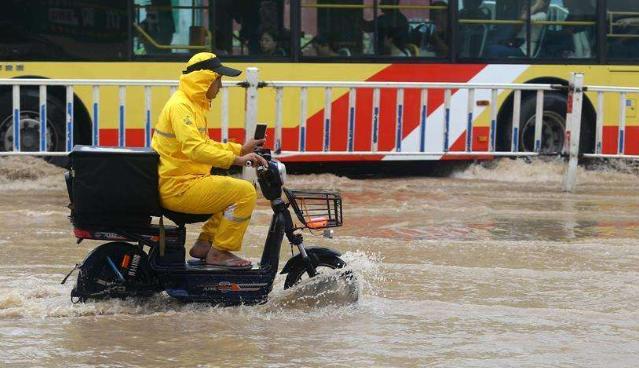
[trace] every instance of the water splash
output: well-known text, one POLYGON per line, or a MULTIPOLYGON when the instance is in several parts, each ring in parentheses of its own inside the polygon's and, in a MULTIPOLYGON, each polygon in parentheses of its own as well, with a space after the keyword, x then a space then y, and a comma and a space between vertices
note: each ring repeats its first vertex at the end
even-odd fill
MULTIPOLYGON (((220 308, 201 303, 184 304, 162 293, 143 299, 130 298, 125 300, 116 299, 92 301, 85 303, 73 304, 69 297, 74 278, 64 285, 60 285, 54 275, 41 274, 22 278, 10 278, 6 288, 0 288, 0 319, 9 318, 52 318, 109 315, 165 315, 210 312, 220 313, 220 308)), ((257 314, 270 313, 291 313, 296 314, 330 307, 333 311, 340 308, 348 308, 360 299, 369 295, 376 295, 380 293, 383 279, 381 275, 381 257, 359 251, 344 253, 343 258, 348 264, 347 269, 333 270, 287 290, 283 290, 283 277, 279 276, 266 305, 249 307, 229 308, 242 310, 255 309, 257 314), (344 272, 350 272, 354 277, 344 277, 344 272)))
POLYGON ((39 158, 25 156, 27 157, 0 157, 0 192, 30 191, 35 190, 62 190, 65 186, 63 177, 64 169, 50 164, 39 158))
MULTIPOLYGON (((450 177, 459 179, 480 180, 519 183, 549 183, 561 185, 566 169, 566 164, 562 158, 548 158, 518 159, 503 158, 490 161, 486 161, 473 164, 463 170, 452 173, 450 177)), ((577 182, 584 184, 598 184, 614 182, 622 183, 631 180, 636 180, 639 173, 636 164, 621 160, 606 162, 600 161, 586 167, 580 166, 577 172, 577 182)))

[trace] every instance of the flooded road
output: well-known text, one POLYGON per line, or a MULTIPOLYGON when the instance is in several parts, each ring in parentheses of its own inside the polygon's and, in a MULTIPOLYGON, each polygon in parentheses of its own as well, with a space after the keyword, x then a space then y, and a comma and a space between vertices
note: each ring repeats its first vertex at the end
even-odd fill
MULTIPOLYGON (((335 240, 306 235, 306 243, 339 249, 361 280, 360 300, 354 305, 334 300, 334 305, 318 307, 296 302, 282 287, 283 280, 279 280, 268 304, 254 307, 219 308, 195 304, 180 304, 162 294, 145 301, 117 300, 74 305, 68 300, 72 284, 59 285, 65 273, 100 242, 86 241, 76 246, 68 220, 67 199, 60 168, 46 168, 31 160, 0 160, 0 365, 14 367, 79 367, 108 366, 179 367, 185 366, 272 367, 515 367, 636 367, 639 357, 639 215, 638 176, 606 169, 579 172, 576 194, 561 193, 562 164, 551 162, 503 160, 489 168, 475 165, 448 178, 408 178, 353 180, 325 174, 290 177, 290 187, 337 189, 343 190, 345 227, 336 229, 335 240)), ((254 259, 259 258, 271 211, 261 200, 245 239, 244 254, 254 259)), ((198 226, 190 225, 188 244, 197 236, 198 226)), ((281 256, 287 260, 289 249, 285 244, 281 256)))

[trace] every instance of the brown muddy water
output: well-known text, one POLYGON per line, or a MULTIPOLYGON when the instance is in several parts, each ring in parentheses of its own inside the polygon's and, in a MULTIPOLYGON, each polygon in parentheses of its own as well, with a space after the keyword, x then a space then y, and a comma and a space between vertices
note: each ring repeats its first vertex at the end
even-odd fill
MULTIPOLYGON (((579 172, 577 192, 569 195, 559 190, 564 166, 556 162, 501 161, 489 168, 477 165, 446 178, 408 178, 353 180, 324 174, 292 177, 289 187, 342 189, 344 200, 345 227, 337 229, 334 240, 308 235, 306 243, 340 249, 360 280, 360 299, 355 305, 339 298, 298 303, 293 293, 283 291, 279 280, 268 304, 251 307, 218 308, 200 304, 180 304, 161 294, 147 300, 107 301, 73 305, 68 297, 72 285, 59 285, 64 274, 100 242, 87 241, 75 246, 65 206, 67 201, 61 169, 47 167, 34 159, 0 159, 0 367, 98 367, 127 366, 154 367, 419 367, 639 367, 639 217, 638 176, 606 168, 579 172)), ((255 213, 245 241, 244 255, 258 259, 271 212, 263 200, 255 213)), ((189 243, 196 237, 198 227, 189 226, 189 243)), ((281 255, 286 259, 288 248, 285 244, 281 255)))

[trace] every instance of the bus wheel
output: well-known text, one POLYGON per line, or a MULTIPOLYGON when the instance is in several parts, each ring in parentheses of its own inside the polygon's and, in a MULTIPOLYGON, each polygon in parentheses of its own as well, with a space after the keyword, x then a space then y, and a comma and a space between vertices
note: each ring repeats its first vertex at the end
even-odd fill
MULTIPOLYGON (((556 154, 561 153, 564 145, 566 126, 566 118, 567 96, 560 94, 547 92, 544 96, 544 110, 542 120, 541 145, 540 150, 541 154, 556 154)), ((530 152, 535 151, 536 100, 536 95, 522 96, 520 123, 520 130, 518 135, 519 143, 519 150, 523 152, 530 152)), ((594 148, 594 117, 589 102, 585 101, 582 111, 582 121, 580 139, 580 153, 592 152, 594 148)), ((511 118, 507 118, 507 128, 497 133, 507 135, 502 138, 502 147, 498 147, 499 150, 509 151, 511 146, 511 139, 512 133, 511 118)))
MULTIPOLYGON (((39 101, 38 97, 26 93, 21 95, 20 124, 20 151, 25 152, 36 152, 40 150, 40 124, 39 101)), ((64 105, 53 96, 47 97, 47 134, 46 138, 47 144, 46 150, 50 152, 59 151, 65 151, 65 124, 66 116, 64 110, 64 105)), ((13 146, 14 134, 12 104, 12 94, 3 94, 0 98, 0 151, 13 151, 13 146)), ((60 158, 51 158, 47 160, 57 164, 64 164, 60 158)))

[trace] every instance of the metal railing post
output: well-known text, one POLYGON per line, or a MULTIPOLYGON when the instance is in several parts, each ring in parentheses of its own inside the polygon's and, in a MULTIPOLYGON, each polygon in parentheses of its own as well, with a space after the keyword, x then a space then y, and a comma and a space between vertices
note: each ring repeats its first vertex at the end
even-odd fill
POLYGON ((151 110, 152 103, 151 86, 144 86, 145 104, 145 119, 144 140, 144 144, 147 148, 151 146, 152 133, 151 110))
POLYGON ((93 111, 92 118, 93 122, 92 129, 92 145, 97 146, 101 145, 100 144, 100 88, 97 84, 92 87, 93 93, 93 111))
POLYGON ((126 86, 119 86, 119 124, 118 147, 126 147, 126 86))
POLYGON ((470 88, 472 89, 468 89, 467 112, 467 121, 466 132, 465 151, 469 152, 473 150, 472 144, 473 130, 473 121, 475 98, 475 89, 470 88))
POLYGON ((372 139, 371 152, 377 152, 379 148, 379 137, 380 123, 379 119, 380 113, 380 89, 376 87, 373 91, 372 122, 372 139))
POLYGON ((223 87, 221 90, 222 94, 221 95, 222 100, 221 101, 221 107, 220 111, 221 117, 221 139, 222 143, 227 143, 229 136, 229 96, 227 87, 223 87))
POLYGON ((397 89, 396 110, 396 125, 395 130, 396 140, 395 144, 396 152, 402 152, 403 129, 404 121, 404 89, 397 89))
MULTIPOLYGON (((247 84, 245 96, 246 100, 245 123, 244 129, 245 133, 245 137, 244 142, 246 142, 253 137, 257 123, 258 101, 258 94, 259 72, 258 68, 254 67, 247 67, 246 74, 247 77, 246 82, 247 84)), ((255 184, 256 180, 255 172, 255 168, 248 168, 244 167, 242 170, 242 178, 255 184)))
POLYGON ((347 120, 347 152, 354 152, 355 135, 356 126, 355 128, 356 109, 356 88, 349 88, 349 103, 347 115, 348 119, 347 120))
POLYGON ((601 154, 602 152, 603 144, 602 146, 603 134, 604 110, 604 92, 598 92, 597 114, 596 123, 596 131, 595 154, 601 154))
POLYGON ((518 89, 514 91, 513 109, 512 120, 511 143, 511 152, 520 152, 520 131, 521 109, 521 90, 518 89))
POLYGON ((327 153, 330 149, 330 133, 331 125, 332 103, 332 88, 325 88, 324 116, 323 133, 323 151, 327 153))
POLYGON ((543 122, 544 108, 543 110, 544 98, 544 90, 537 90, 536 101, 535 123, 534 138, 535 136, 534 151, 540 154, 542 143, 543 122))
POLYGON ((450 120, 450 116, 451 102, 452 94, 451 89, 446 88, 444 95, 444 118, 443 141, 443 152, 447 153, 449 150, 449 140, 450 120))
POLYGON ((308 90, 305 86, 300 89, 300 109, 299 132, 299 151, 303 152, 306 151, 307 135, 306 127, 307 119, 308 94, 308 90))
POLYGON ((583 83, 584 77, 583 73, 572 73, 567 104, 567 121, 566 134, 564 143, 569 151, 569 160, 563 184, 563 190, 567 192, 574 192, 576 183, 576 177, 579 151, 583 96, 583 83))
POLYGON ((66 139, 66 151, 71 152, 73 148, 74 144, 74 90, 72 85, 68 85, 66 88, 66 133, 65 131, 66 139))
POLYGON ((282 148, 282 131, 283 113, 282 109, 283 103, 283 88, 276 88, 276 100, 275 107, 276 105, 275 127, 274 150, 275 154, 281 152, 282 148))
POLYGON ((39 101, 40 123, 40 137, 39 152, 46 152, 48 144, 47 141, 47 86, 42 84, 39 88, 39 101))
POLYGON ((20 98, 20 85, 13 85, 12 89, 12 93, 13 127, 13 148, 14 152, 21 152, 21 121, 20 98))
POLYGON ((488 150, 493 153, 496 149, 497 112, 498 90, 496 89, 491 89, 490 111, 490 115, 489 138, 489 145, 488 150))
POLYGON ((420 104, 420 139, 419 152, 426 152, 426 135, 428 107, 428 89, 421 89, 420 104))

